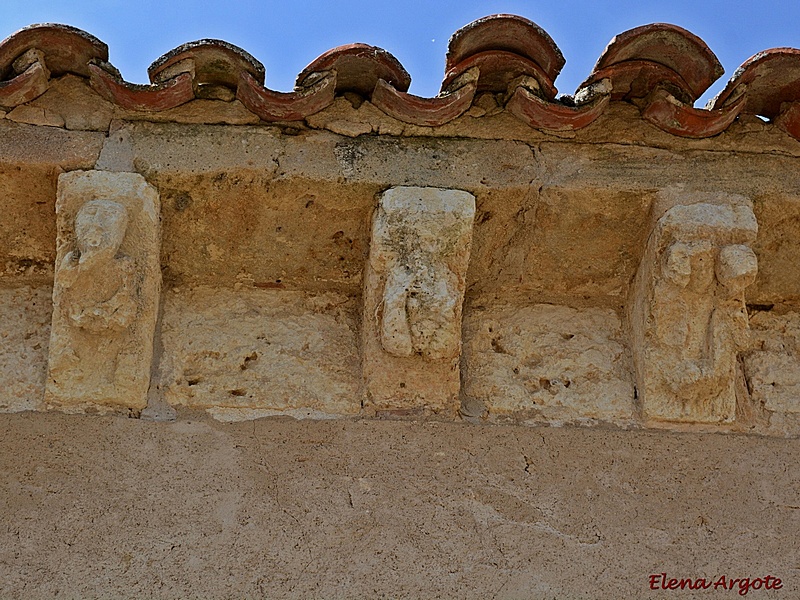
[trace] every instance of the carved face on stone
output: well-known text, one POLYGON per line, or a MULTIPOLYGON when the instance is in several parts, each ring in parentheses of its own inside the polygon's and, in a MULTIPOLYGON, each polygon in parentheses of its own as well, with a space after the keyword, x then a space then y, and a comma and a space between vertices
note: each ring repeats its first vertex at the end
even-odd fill
POLYGON ((727 289, 731 296, 741 295, 745 288, 754 282, 756 278, 758 265, 757 257, 750 247, 743 245, 730 245, 721 249, 716 267, 716 275, 721 284, 727 289))
POLYGON ((76 216, 75 225, 75 231, 77 244, 82 256, 105 252, 113 255, 117 252, 124 238, 128 222, 128 213, 124 206, 114 201, 98 199, 90 201, 83 205, 76 216))
POLYGON ((713 247, 708 241, 696 241, 694 242, 675 242, 667 249, 664 259, 664 273, 667 279, 679 287, 694 292, 703 293, 708 290, 713 281, 714 275, 714 254, 713 247))

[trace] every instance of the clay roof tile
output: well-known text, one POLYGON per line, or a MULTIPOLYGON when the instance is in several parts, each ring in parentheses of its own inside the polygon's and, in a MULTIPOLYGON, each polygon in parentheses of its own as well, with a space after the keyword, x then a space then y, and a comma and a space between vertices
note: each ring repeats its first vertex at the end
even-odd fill
POLYGON ((372 101, 374 105, 396 119, 409 123, 422 126, 440 126, 456 118, 464 113, 470 108, 477 89, 478 70, 474 69, 463 74, 460 79, 452 84, 452 89, 434 98, 425 98, 398 91, 384 80, 379 80, 372 95, 372 101))
POLYGON ((678 74, 686 82, 693 101, 700 97, 724 72, 721 64, 709 47, 698 37, 685 29, 671 24, 657 23, 631 29, 613 38, 601 55, 594 69, 594 73, 628 61, 646 61, 662 65, 678 74))
POLYGON ((743 63, 737 70, 721 93, 712 101, 711 106, 716 109, 724 107, 737 100, 740 96, 745 95, 743 112, 762 116, 772 119, 778 116, 782 110, 781 105, 790 102, 800 101, 800 50, 792 48, 775 48, 758 53, 743 63))
POLYGON ((468 111, 477 93, 496 92, 508 111, 534 128, 549 130, 576 130, 597 120, 611 100, 632 100, 648 122, 672 134, 687 137, 709 137, 725 130, 742 113, 761 115, 800 140, 800 49, 776 48, 757 54, 742 65, 707 110, 695 109, 692 104, 724 72, 715 55, 701 39, 678 26, 660 23, 637 27, 615 37, 604 50, 588 80, 579 88, 578 96, 590 99, 572 103, 556 97, 555 79, 566 61, 545 30, 523 17, 501 14, 480 18, 457 31, 449 41, 442 91, 436 98, 423 98, 406 93, 412 79, 397 59, 384 49, 364 44, 351 44, 334 48, 315 59, 298 75, 295 91, 284 93, 264 88, 265 72, 263 65, 246 51, 222 40, 204 39, 182 45, 157 59, 148 70, 152 85, 127 84, 108 60, 108 48, 102 41, 74 27, 56 24, 31 25, 0 41, 0 107, 8 109, 30 101, 47 91, 51 77, 70 73, 89 78, 94 90, 122 108, 158 112, 197 98, 234 98, 230 88, 249 110, 267 121, 299 121, 331 105, 337 93, 354 92, 371 99, 378 108, 404 122, 434 127, 448 122, 468 111))
POLYGON ((13 74, 12 63, 28 50, 37 49, 43 53, 46 66, 52 75, 59 76, 68 73, 74 73, 85 77, 89 77, 88 64, 93 59, 108 61, 108 49, 107 45, 89 33, 68 25, 48 23, 28 26, 12 34, 0 43, 0 79, 6 80, 13 74))
POLYGON ((471 69, 476 67, 480 70, 477 85, 478 92, 506 92, 510 83, 521 76, 527 76, 535 78, 539 84, 543 97, 549 100, 554 99, 558 93, 551 78, 547 76, 539 65, 526 57, 510 52, 502 50, 488 50, 469 56, 447 71, 442 84, 442 90, 447 90, 456 79, 471 69))
POLYGON ((279 121, 299 121, 329 106, 335 100, 336 78, 336 73, 329 72, 319 72, 315 80, 304 87, 287 93, 270 90, 261 85, 248 73, 242 71, 237 91, 237 97, 245 106, 249 110, 263 120, 270 122, 279 121))
POLYGON ((156 112, 173 108, 191 100, 195 97, 191 73, 181 73, 170 79, 158 84, 148 85, 132 84, 124 81, 113 65, 96 61, 88 66, 90 73, 90 80, 92 88, 105 99, 123 108, 131 110, 156 112))
POLYGON ((680 74, 660 64, 645 60, 628 60, 594 71, 586 81, 579 86, 579 90, 584 88, 604 79, 611 81, 613 90, 611 96, 615 100, 628 100, 647 97, 658 85, 667 87, 683 100, 688 103, 693 103, 696 99, 696 95, 680 74))
POLYGON ((324 53, 314 60, 298 75, 296 84, 298 88, 306 87, 309 83, 308 79, 312 74, 327 71, 336 71, 336 92, 341 93, 350 90, 368 98, 381 78, 400 92, 407 92, 412 79, 400 62, 386 50, 365 44, 357 43, 337 47, 324 53))
POLYGON ((147 70, 152 83, 161 83, 181 72, 192 71, 195 83, 201 85, 223 85, 235 89, 238 84, 240 72, 248 72, 258 83, 263 84, 265 79, 265 70, 263 65, 246 51, 225 41, 213 39, 204 39, 184 44, 166 53, 152 63, 147 70))
POLYGON ((461 62, 481 52, 499 50, 517 54, 534 62, 542 69, 551 82, 555 80, 566 62, 563 55, 550 36, 540 27, 531 21, 520 16, 505 14, 497 14, 478 19, 456 31, 450 39, 446 60, 446 68, 448 72, 461 62))

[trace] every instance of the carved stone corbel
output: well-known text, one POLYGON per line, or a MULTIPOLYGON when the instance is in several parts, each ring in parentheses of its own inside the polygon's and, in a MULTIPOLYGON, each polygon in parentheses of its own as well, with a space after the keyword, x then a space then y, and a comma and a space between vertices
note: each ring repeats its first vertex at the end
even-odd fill
POLYGON ((741 376, 737 364, 738 354, 747 348, 749 337, 748 319, 744 299, 744 289, 754 281, 757 273, 757 259, 750 245, 756 240, 757 222, 751 207, 742 199, 741 203, 730 205, 703 203, 673 206, 658 220, 651 235, 634 283, 629 315, 632 330, 638 399, 645 420, 677 422, 722 423, 732 422, 736 414, 736 379, 741 376))
POLYGON ((365 307, 363 333, 364 370, 368 401, 372 408, 392 410, 424 409, 436 412, 456 408, 459 390, 459 360, 461 349, 461 318, 475 209, 475 198, 468 192, 435 188, 395 187, 382 194, 373 222, 370 256, 365 277, 365 307))
POLYGON ((94 171, 76 171, 59 176, 56 208, 58 228, 57 253, 53 299, 54 303, 45 400, 47 405, 65 410, 81 410, 91 406, 143 409, 147 403, 160 284, 160 205, 157 191, 138 174, 94 171))

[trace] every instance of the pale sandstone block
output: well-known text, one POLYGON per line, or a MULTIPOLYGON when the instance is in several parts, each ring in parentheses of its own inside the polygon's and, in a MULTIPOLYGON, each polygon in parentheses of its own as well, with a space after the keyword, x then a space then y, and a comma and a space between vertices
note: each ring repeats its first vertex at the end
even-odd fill
POLYGON ((543 304, 530 306, 490 306, 480 310, 471 310, 464 318, 463 382, 465 399, 462 414, 472 406, 483 406, 487 415, 467 414, 466 416, 512 417, 518 419, 566 421, 592 419, 624 423, 631 423, 634 411, 633 377, 621 319, 614 310, 605 308, 576 308, 543 304))
POLYGON ((753 402, 761 405, 770 412, 787 413, 800 413, 800 313, 795 312, 779 315, 768 312, 757 312, 750 320, 753 331, 754 349, 744 355, 744 369, 753 402))
POLYGON ((51 110, 35 106, 25 104, 16 107, 5 116, 12 121, 34 125, 57 127, 61 128, 65 126, 64 118, 59 114, 51 110))
POLYGON ((62 126, 69 130, 87 130, 107 132, 115 111, 114 105, 98 96, 91 87, 89 81, 84 78, 71 74, 67 74, 55 80, 51 80, 48 91, 30 104, 31 107, 44 110, 46 114, 56 115, 63 121, 62 126))
POLYGON ((170 290, 165 295, 161 334, 163 349, 159 386, 170 404, 221 411, 229 417, 238 411, 241 415, 255 417, 280 412, 297 415, 299 411, 308 411, 312 414, 354 414, 360 411, 357 323, 354 299, 337 294, 310 295, 299 291, 264 290, 248 287, 237 289, 200 287, 193 289, 170 290))
POLYGON ((145 408, 147 401, 161 281, 160 268, 160 204, 157 192, 140 174, 78 171, 60 175, 56 206, 58 234, 48 379, 45 400, 48 405, 68 410, 80 410, 90 406, 145 408))
POLYGON ((134 164, 135 156, 129 128, 117 124, 120 122, 115 122, 111 125, 119 125, 115 128, 112 128, 104 143, 99 157, 95 167, 96 170, 105 171, 130 172, 135 169, 134 164))
POLYGON ((645 420, 712 423, 733 421, 736 415, 737 385, 742 383, 738 362, 738 355, 749 347, 748 319, 744 299, 744 290, 757 276, 757 258, 749 246, 755 241, 758 226, 751 207, 742 197, 728 197, 729 205, 703 203, 673 206, 659 219, 651 235, 634 283, 629 309, 633 340, 633 351, 639 399, 645 420))
POLYGON ((459 360, 461 348, 461 318, 475 209, 475 197, 465 191, 412 187, 396 187, 388 190, 382 195, 374 217, 369 259, 365 281, 363 332, 363 364, 369 405, 377 409, 427 409, 436 412, 456 409, 459 390, 459 360))
MULTIPOLYGON (((106 137, 103 132, 69 131, 52 127, 41 127, 11 121, 7 116, 0 121, 0 162, 10 165, 25 165, 20 174, 24 175, 30 168, 59 168, 65 171, 91 168, 96 162, 106 137)), ((40 177, 37 173, 27 185, 36 187, 40 186, 40 177)))

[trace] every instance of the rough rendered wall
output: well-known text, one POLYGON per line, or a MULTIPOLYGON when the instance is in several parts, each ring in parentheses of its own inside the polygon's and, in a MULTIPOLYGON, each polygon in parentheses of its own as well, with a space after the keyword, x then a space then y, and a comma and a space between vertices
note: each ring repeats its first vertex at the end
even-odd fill
POLYGON ((0 289, 0 309, 6 322, 0 352, 0 362, 4 367, 0 372, 0 387, 4 390, 0 406, 0 410, 7 411, 40 410, 45 387, 50 326, 52 311, 52 288, 48 286, 37 287, 21 286, 0 289))
POLYGON ((0 415, 0 498, 5 524, 0 530, 0 579, 3 596, 29 598, 75 597, 330 598, 509 598, 595 600, 634 598, 739 598, 738 591, 649 590, 649 577, 665 572, 668 578, 782 578, 781 590, 750 590, 746 598, 788 599, 800 595, 797 498, 800 493, 799 441, 749 436, 578 428, 541 428, 368 420, 352 421, 269 419, 227 424, 184 412, 176 423, 155 423, 119 417, 38 414, 0 415))

